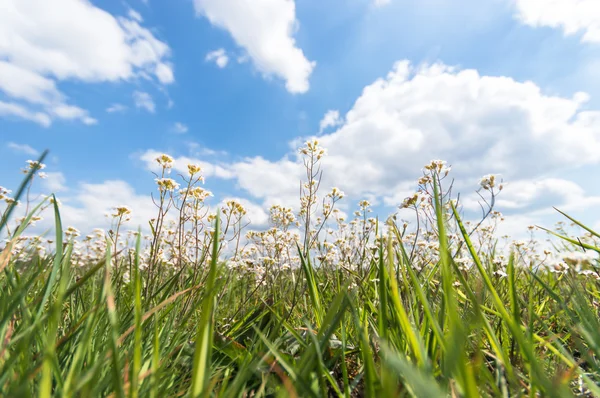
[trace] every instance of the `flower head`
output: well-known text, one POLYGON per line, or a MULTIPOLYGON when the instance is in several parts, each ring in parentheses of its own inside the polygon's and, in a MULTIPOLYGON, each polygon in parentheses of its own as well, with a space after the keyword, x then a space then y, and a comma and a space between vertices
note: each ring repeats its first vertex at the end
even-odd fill
MULTIPOLYGON (((482 177, 479 183, 482 188, 486 190, 490 190, 496 187, 497 186, 499 177, 493 174, 489 174, 482 177)), ((498 189, 502 189, 502 185, 500 185, 498 189)))
POLYGON ((111 215, 114 217, 118 217, 127 216, 131 214, 131 209, 127 206, 118 206, 114 208, 114 213, 111 215))
POLYGON ((196 164, 188 164, 187 166, 190 176, 193 176, 201 172, 202 170, 200 166, 196 164))
POLYGON ((345 196, 344 192, 340 190, 336 187, 334 187, 329 195, 332 199, 341 199, 345 196))
POLYGON ((37 161, 29 160, 26 161, 27 167, 21 170, 24 174, 28 174, 31 171, 38 171, 43 169, 47 166, 46 165, 37 161))
POLYGON ((12 191, 5 188, 1 186, 0 187, 0 200, 2 200, 8 197, 8 196, 12 191))
POLYGON ((164 191, 171 192, 175 190, 179 187, 179 184, 174 180, 170 178, 162 178, 158 179, 155 179, 159 189, 159 191, 164 192, 164 191))
POLYGON ((306 142, 304 147, 301 147, 299 150, 300 154, 311 156, 315 156, 317 160, 321 160, 320 159, 327 154, 326 149, 325 149, 319 145, 319 141, 317 139, 313 139, 306 142))
POLYGON ((159 165, 161 165, 164 169, 168 169, 172 168, 174 160, 172 157, 166 154, 162 154, 155 159, 159 165))

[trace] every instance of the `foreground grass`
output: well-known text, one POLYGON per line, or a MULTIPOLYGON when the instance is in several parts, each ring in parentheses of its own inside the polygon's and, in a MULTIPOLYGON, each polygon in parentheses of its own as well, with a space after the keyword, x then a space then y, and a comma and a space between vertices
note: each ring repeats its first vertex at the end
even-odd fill
MULTIPOLYGON (((212 242, 203 253, 211 259, 199 270, 186 263, 175 272, 158 268, 152 278, 140 269, 140 236, 131 255, 117 254, 108 243, 104 260, 75 268, 72 263, 73 239, 65 240, 58 207, 54 205, 56 232, 54 253, 23 261, 11 253, 11 245, 24 231, 27 220, 12 235, 0 258, 0 396, 122 397, 209 396, 373 397, 518 396, 538 397, 600 396, 600 322, 599 317, 600 283, 593 277, 572 272, 550 273, 530 264, 519 264, 513 252, 503 275, 498 273, 493 261, 497 254, 476 249, 453 204, 446 213, 438 185, 433 183, 436 230, 440 255, 426 267, 404 246, 400 231, 391 223, 385 235, 379 233, 375 254, 365 266, 357 268, 313 266, 313 259, 297 247, 302 266, 273 274, 265 284, 218 261, 220 226, 217 216, 212 242), (455 228, 474 266, 469 271, 459 268, 449 244, 447 228, 455 228)), ((598 247, 572 239, 555 250, 576 249, 600 252, 598 247)), ((0 233, 6 225, 7 217, 0 222, 0 233)))

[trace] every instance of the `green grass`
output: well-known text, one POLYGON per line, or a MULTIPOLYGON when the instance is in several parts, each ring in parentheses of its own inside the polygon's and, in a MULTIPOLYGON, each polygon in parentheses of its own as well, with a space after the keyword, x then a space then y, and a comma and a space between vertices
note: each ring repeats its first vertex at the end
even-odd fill
MULTIPOLYGON (((219 258, 219 238, 225 234, 217 214, 209 245, 203 245, 200 262, 168 269, 159 264, 140 269, 143 247, 139 233, 130 255, 118 254, 109 240, 103 258, 83 265, 73 261, 74 241, 64 236, 59 207, 54 203, 54 252, 25 260, 11 252, 11 243, 0 253, 0 396, 79 397, 97 396, 132 397, 200 396, 231 397, 363 397, 446 397, 537 397, 600 396, 600 283, 594 277, 573 272, 547 272, 540 264, 523 261, 517 250, 512 252, 506 265, 506 277, 496 273, 497 245, 478 245, 461 219, 460 210, 441 193, 440 179, 433 178, 430 233, 437 241, 439 256, 421 255, 404 238, 406 233, 393 223, 375 226, 372 242, 376 249, 356 268, 315 263, 315 253, 307 254, 296 244, 301 266, 282 271, 271 270, 261 284, 253 274, 229 267, 227 261, 219 258), (457 262, 457 251, 468 256, 474 266, 466 272, 457 262), (124 270, 131 270, 129 280, 123 277, 124 270)), ((594 239, 584 242, 557 232, 556 255, 563 251, 600 250, 593 242, 600 235, 576 220, 571 220, 594 239)), ((10 232, 9 241, 16 242, 28 223, 26 218, 21 227, 10 232)), ((0 230, 8 224, 8 211, 0 224, 0 230)), ((589 266, 597 270, 597 259, 589 266)))

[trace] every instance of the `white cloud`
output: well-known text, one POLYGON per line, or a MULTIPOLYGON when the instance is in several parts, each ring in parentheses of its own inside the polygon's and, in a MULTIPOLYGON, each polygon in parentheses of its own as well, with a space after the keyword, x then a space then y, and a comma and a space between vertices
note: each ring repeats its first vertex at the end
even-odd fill
POLYGON ((108 180, 97 184, 85 183, 79 184, 72 195, 57 195, 62 202, 61 211, 61 216, 64 226, 73 226, 85 233, 89 233, 95 228, 109 228, 112 219, 105 218, 105 214, 112 212, 114 207, 124 205, 128 206, 132 209, 131 220, 123 228, 135 230, 140 226, 145 230, 150 219, 156 216, 157 211, 149 194, 139 195, 127 182, 120 180, 108 180))
POLYGON ((131 19, 141 23, 142 21, 143 23, 143 19, 140 13, 132 9, 129 9, 128 11, 128 15, 131 19))
POLYGON ((391 0, 374 0, 374 2, 373 2, 376 7, 381 7, 387 5, 391 3, 391 0))
POLYGON ((544 27, 561 28, 565 35, 572 35, 582 33, 582 41, 600 43, 600 3, 596 0, 554 0, 550 1, 542 0, 514 0, 517 11, 517 17, 525 24, 535 27, 544 27))
POLYGON ((200 144, 196 142, 188 142, 187 145, 188 146, 190 155, 196 157, 212 157, 219 156, 224 157, 228 156, 228 152, 223 150, 216 150, 205 147, 200 144))
POLYGON ((38 112, 29 110, 23 106, 16 103, 9 103, 0 101, 0 116, 5 116, 21 118, 35 122, 45 127, 50 126, 52 122, 50 116, 42 112, 38 112))
POLYGON ((55 193, 69 190, 66 184, 66 179, 63 173, 59 172, 47 172, 45 178, 40 181, 42 181, 42 185, 45 191, 49 193, 55 193))
POLYGON ((359 195, 369 192, 380 194, 402 182, 414 178, 420 166, 435 158, 445 159, 452 163, 457 176, 474 180, 479 176, 490 172, 503 174, 509 179, 534 176, 566 165, 574 166, 600 162, 600 112, 582 110, 582 102, 588 98, 581 93, 569 98, 544 95, 539 87, 531 82, 519 82, 507 77, 481 76, 474 70, 458 70, 441 64, 427 65, 415 69, 407 61, 396 64, 387 77, 367 86, 345 118, 346 122, 336 131, 320 138, 330 155, 323 160, 328 174, 339 181, 345 181, 345 191, 350 194, 359 195))
MULTIPOLYGON (((444 159, 452 164, 457 188, 465 193, 477 189, 478 178, 487 173, 500 173, 509 181, 533 179, 562 169, 600 163, 600 111, 582 109, 589 96, 578 92, 570 98, 547 95, 533 82, 520 82, 504 76, 481 76, 476 70, 461 70, 441 64, 425 65, 415 68, 406 61, 397 63, 389 74, 366 87, 337 130, 319 137, 321 144, 328 149, 328 156, 324 157, 322 186, 325 191, 336 185, 352 200, 370 196, 382 198, 386 205, 398 204, 420 174, 421 167, 432 159, 444 159)), ((276 161, 256 157, 221 165, 228 178, 234 177, 238 186, 253 197, 261 199, 265 205, 280 202, 288 204, 297 202, 298 184, 304 173, 302 163, 293 152, 276 161)))
POLYGON ((144 109, 151 113, 155 113, 155 104, 150 94, 145 92, 135 91, 133 94, 133 99, 136 107, 144 109))
POLYGON ((540 178, 531 180, 519 180, 508 183, 499 198, 497 202, 499 208, 508 210, 521 209, 525 209, 533 207, 543 207, 550 211, 552 206, 560 207, 563 211, 578 211, 600 205, 600 197, 592 196, 588 196, 584 188, 572 181, 558 178, 540 178))
POLYGON ((172 130, 173 132, 178 134, 182 134, 187 133, 189 129, 187 125, 184 124, 179 122, 177 122, 173 125, 172 130))
POLYGON ((322 120, 320 122, 320 126, 319 133, 321 133, 326 129, 329 127, 334 127, 339 125, 343 123, 343 121, 338 110, 329 110, 324 116, 322 120))
POLYGON ((224 49, 220 47, 220 49, 215 50, 208 53, 205 58, 206 61, 213 62, 220 68, 223 68, 228 64, 229 58, 224 49))
MULTIPOLYGON (((343 122, 335 131, 321 135, 318 139, 329 152, 322 162, 323 177, 320 184, 325 192, 335 185, 345 192, 349 203, 364 198, 378 199, 388 206, 398 205, 412 191, 424 165, 433 159, 445 159, 453 166, 452 175, 456 178, 455 191, 467 195, 478 187, 479 177, 489 173, 501 174, 508 183, 497 204, 515 216, 540 217, 539 208, 549 209, 556 204, 575 211, 600 205, 599 198, 586 196, 581 187, 567 180, 549 179, 547 175, 567 169, 600 164, 600 111, 583 108, 589 96, 583 93, 575 93, 572 98, 547 95, 532 81, 521 82, 504 76, 483 76, 474 70, 462 70, 441 64, 413 66, 407 61, 397 62, 389 74, 367 86, 343 118, 343 122)), ((298 181, 305 177, 302 161, 293 151, 276 161, 256 157, 220 164, 203 163, 208 176, 231 179, 252 198, 259 199, 264 208, 276 203, 295 206, 298 202, 298 181)), ((141 158, 152 168, 157 151, 148 151, 141 158)), ((196 160, 182 157, 176 159, 176 169, 184 171, 185 164, 196 160)))
POLYGON ((36 104, 49 104, 61 101, 62 94, 58 90, 54 81, 30 70, 8 62, 0 60, 0 90, 10 97, 36 104))
MULTIPOLYGON (((569 221, 552 207, 554 207, 591 225, 597 221, 595 217, 590 218, 590 214, 600 205, 600 196, 591 195, 580 185, 570 180, 546 177, 526 180, 518 180, 508 183, 498 197, 495 208, 505 214, 505 220, 499 225, 499 235, 507 235, 514 239, 527 238, 530 232, 526 227, 532 225, 552 229, 557 221, 569 221)), ((479 208, 472 196, 462 203, 467 208, 478 210, 479 208)), ((544 232, 537 234, 538 239, 545 237, 544 232)))
POLYGON ((114 104, 113 104, 106 109, 106 112, 111 113, 121 113, 126 111, 128 107, 122 104, 116 103, 114 104))
POLYGON ((70 105, 60 104, 52 107, 51 112, 57 117, 64 119, 70 120, 77 119, 81 120, 84 124, 89 125, 97 124, 97 120, 89 116, 87 111, 79 107, 70 105))
POLYGON ((297 47, 293 34, 299 25, 296 19, 295 4, 293 0, 193 0, 197 13, 204 15, 211 23, 228 31, 236 42, 247 51, 257 69, 267 76, 273 75, 285 80, 287 91, 294 93, 305 93, 309 88, 309 78, 316 63, 307 59, 301 49, 297 47))
MULTIPOLYGON (((50 123, 49 115, 63 119, 74 120, 80 120, 87 124, 94 124, 96 120, 89 116, 87 111, 75 106, 66 104, 66 97, 58 90, 54 81, 39 74, 5 61, 0 61, 0 90, 10 97, 28 102, 32 104, 40 105, 46 111, 46 117, 39 118, 38 114, 39 122, 43 124, 50 123)), ((20 111, 11 113, 15 116, 31 120, 30 113, 39 114, 30 110, 19 104, 20 111)))
POLYGON ((154 72, 161 83, 165 84, 169 84, 173 82, 174 80, 174 75, 172 67, 170 64, 163 63, 159 63, 161 64, 156 65, 154 72))
MULTIPOLYGON (((489 173, 503 173, 507 179, 526 178, 568 165, 573 166, 600 162, 600 112, 581 110, 582 102, 587 97, 581 94, 568 98, 544 95, 533 82, 519 82, 507 77, 480 76, 475 70, 457 70, 441 64, 426 65, 416 69, 404 60, 396 64, 388 75, 367 86, 345 117, 345 123, 335 132, 321 136, 320 140, 330 153, 323 161, 326 183, 339 185, 347 194, 358 197, 367 194, 385 195, 390 188, 415 179, 422 165, 435 158, 447 159, 453 165, 455 174, 459 180, 465 179, 476 183, 478 176, 489 173)), ((254 159, 233 165, 242 187, 247 186, 251 193, 259 193, 266 184, 271 191, 279 185, 270 182, 261 183, 260 176, 271 173, 280 174, 287 173, 290 167, 282 167, 282 162, 298 163, 287 160, 271 162, 254 159)))
POLYGON ((39 151, 38 151, 29 145, 25 144, 20 144, 12 142, 8 142, 7 147, 17 153, 21 153, 26 154, 31 156, 35 156, 39 155, 39 151))
POLYGON ((139 25, 142 17, 131 12, 128 17, 116 17, 84 0, 57 0, 50 2, 43 0, 3 0, 0 19, 0 90, 13 100, 23 101, 29 104, 13 102, 4 104, 1 114, 35 121, 43 125, 51 124, 52 118, 77 119, 87 124, 94 124, 96 120, 89 116, 87 111, 67 103, 67 98, 57 87, 58 82, 66 79, 87 82, 98 82, 127 80, 137 77, 149 78, 154 75, 162 84, 171 83, 174 79, 171 65, 167 62, 170 52, 168 45, 156 38, 151 31, 139 25))

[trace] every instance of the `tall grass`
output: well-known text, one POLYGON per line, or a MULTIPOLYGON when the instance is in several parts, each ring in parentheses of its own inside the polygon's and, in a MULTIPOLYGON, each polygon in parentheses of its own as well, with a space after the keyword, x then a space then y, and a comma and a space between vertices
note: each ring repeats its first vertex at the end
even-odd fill
MULTIPOLYGON (((30 221, 26 217, 10 235, 0 259, 0 396, 78 397, 91 396, 137 397, 198 396, 239 397, 262 396, 318 397, 325 396, 354 397, 429 397, 462 396, 535 397, 600 396, 600 282, 593 276, 599 264, 591 261, 591 273, 549 272, 538 264, 521 262, 517 251, 511 252, 504 275, 497 272, 495 245, 477 247, 457 205, 442 191, 440 169, 430 173, 432 219, 439 255, 423 258, 406 242, 404 229, 393 222, 376 223, 374 251, 366 240, 357 252, 364 261, 359 268, 316 264, 307 239, 295 242, 300 264, 257 281, 219 257, 224 231, 217 213, 209 242, 195 257, 203 259, 168 270, 157 263, 141 268, 142 245, 140 232, 129 255, 108 240, 103 258, 83 266, 73 260, 74 237, 65 238, 58 203, 53 199, 55 233, 53 253, 22 258, 11 249, 30 221), (458 263, 457 243, 474 265, 467 270, 458 263), (131 270, 128 278, 123 278, 124 270, 131 270)), ((554 232, 565 243, 554 250, 600 251, 597 245, 554 232)), ((600 235, 578 221, 570 219, 594 238, 600 235)), ((0 230, 7 225, 13 203, 0 223, 0 230)), ((23 187, 37 170, 32 169, 23 187)))

